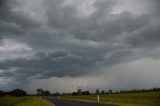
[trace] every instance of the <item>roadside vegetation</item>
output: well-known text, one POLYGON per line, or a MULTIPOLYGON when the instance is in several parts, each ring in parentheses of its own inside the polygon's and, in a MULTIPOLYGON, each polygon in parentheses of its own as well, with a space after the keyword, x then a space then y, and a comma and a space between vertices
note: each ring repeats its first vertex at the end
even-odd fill
POLYGON ((26 101, 15 104, 14 106, 56 106, 46 100, 41 98, 34 97, 34 98, 27 99, 26 101))
MULTIPOLYGON (((27 94, 27 92, 23 90, 19 89, 15 89, 15 90, 4 92, 5 91, 0 91, 0 106, 56 106, 54 105, 41 97, 42 96, 36 95, 32 96, 27 94)), ((49 93, 47 92, 44 93, 45 95, 49 93)))
MULTIPOLYGON (((104 94, 100 95, 100 103, 114 104, 120 106, 160 106, 160 92, 145 92, 141 93, 128 93, 112 94, 104 94)), ((78 95, 74 96, 59 96, 59 98, 68 99, 83 101, 90 102, 97 102, 97 95, 78 95)))
POLYGON ((9 96, 5 97, 0 97, 0 106, 56 106, 51 103, 47 101, 46 100, 39 97, 12 97, 9 96))
POLYGON ((101 92, 98 88, 94 93, 92 92, 83 90, 79 88, 78 87, 77 92, 69 93, 63 93, 61 94, 57 92, 58 93, 51 93, 50 91, 39 88, 36 92, 38 94, 30 95, 25 91, 20 89, 16 89, 11 91, 4 92, 6 91, 0 91, 0 106, 56 106, 54 105, 45 99, 45 97, 51 97, 63 99, 68 99, 80 101, 91 102, 98 102, 98 96, 96 95, 99 95, 99 103, 112 104, 120 106, 160 106, 160 88, 155 88, 147 90, 146 89, 136 90, 132 90, 126 91, 128 90, 115 91, 111 90, 111 89, 107 91, 103 90, 101 92))

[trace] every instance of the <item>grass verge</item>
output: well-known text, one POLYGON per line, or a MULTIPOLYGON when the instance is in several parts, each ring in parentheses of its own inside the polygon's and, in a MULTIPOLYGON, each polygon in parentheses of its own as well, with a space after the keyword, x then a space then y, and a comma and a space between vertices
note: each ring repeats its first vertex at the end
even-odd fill
MULTIPOLYGON (((122 106, 160 106, 160 92, 149 92, 145 93, 134 93, 118 94, 112 94, 100 95, 100 103, 112 104, 122 106)), ((89 102, 97 102, 97 99, 96 95, 92 95, 88 96, 60 96, 60 98, 66 99, 70 99, 75 100, 89 102)))
POLYGON ((41 98, 31 98, 33 99, 29 99, 23 102, 18 103, 15 105, 13 106, 56 106, 46 100, 41 98))
POLYGON ((55 106, 55 105, 42 98, 36 97, 0 97, 0 106, 55 106))

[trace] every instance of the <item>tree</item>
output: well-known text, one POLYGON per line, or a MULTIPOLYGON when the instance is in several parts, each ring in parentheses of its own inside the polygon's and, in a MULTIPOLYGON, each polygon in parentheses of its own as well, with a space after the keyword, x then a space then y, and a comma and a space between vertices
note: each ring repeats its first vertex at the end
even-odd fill
POLYGON ((28 95, 27 94, 24 90, 18 89, 16 89, 14 90, 9 93, 11 95, 9 96, 13 96, 20 97, 28 95))
POLYGON ((4 96, 5 94, 5 92, 4 91, 0 91, 0 96, 4 96))
POLYGON ((37 90, 37 95, 42 96, 44 91, 44 90, 40 88, 38 89, 37 90))
POLYGON ((47 96, 51 95, 49 94, 51 93, 47 90, 43 92, 42 95, 47 96))
POLYGON ((61 93, 57 92, 52 95, 54 96, 59 96, 60 94, 61 93))
POLYGON ((83 90, 82 95, 90 95, 90 92, 88 91, 84 91, 83 90))
POLYGON ((109 93, 112 93, 112 90, 109 90, 109 93))
POLYGON ((102 89, 101 94, 105 94, 105 91, 103 90, 102 89))
POLYGON ((99 95, 100 93, 99 89, 96 89, 96 94, 99 95))
POLYGON ((78 93, 77 92, 73 92, 72 95, 78 95, 78 93))
POLYGON ((81 95, 82 91, 81 89, 77 89, 77 94, 80 95, 81 95))

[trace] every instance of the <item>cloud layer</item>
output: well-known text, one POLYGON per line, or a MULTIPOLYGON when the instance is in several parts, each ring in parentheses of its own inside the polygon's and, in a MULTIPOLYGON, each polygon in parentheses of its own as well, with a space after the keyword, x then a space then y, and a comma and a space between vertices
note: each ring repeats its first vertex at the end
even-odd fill
MULTIPOLYGON (((159 40, 160 28, 160 24, 159 17, 160 19, 158 0, 149 1, 151 0, 134 1, 126 0, 90 0, 86 1, 78 0, 26 0, 1 0, 0 3, 0 83, 0 88, 5 89, 11 89, 18 86, 23 87, 25 83, 31 83, 37 79, 42 80, 58 78, 63 79, 67 77, 83 79, 84 76, 93 77, 98 74, 100 76, 104 74, 108 76, 99 80, 100 81, 107 80, 110 76, 114 76, 110 85, 106 84, 102 84, 103 88, 112 87, 118 83, 116 76, 121 76, 122 73, 126 73, 127 78, 126 89, 130 87, 129 83, 135 81, 136 76, 131 80, 129 80, 131 75, 134 75, 129 73, 135 73, 139 70, 144 70, 139 73, 142 78, 137 79, 143 83, 144 83, 144 87, 152 87, 157 85, 160 80, 156 75, 160 72, 155 67, 158 65, 152 63, 159 61, 160 53, 159 47, 160 45, 159 40), (136 70, 137 60, 142 60, 141 65, 145 67, 145 60, 151 64, 152 69, 148 70, 147 72, 152 73, 154 70, 155 80, 151 80, 150 84, 145 83, 148 80, 143 80, 143 75, 146 74, 146 68, 140 67, 136 70), (121 66, 122 70, 116 71, 119 64, 126 64, 121 66), (129 63, 134 64, 136 67, 130 67, 126 65, 129 63), (9 88, 9 83, 13 83, 13 86, 9 88), (142 5, 138 7, 135 5, 142 5)), ((139 89, 139 84, 132 84, 139 89)), ((120 88, 124 88, 120 85, 114 87, 120 88)), ((85 82, 85 78, 84 80, 78 82, 85 82)), ((40 83, 36 85, 39 87, 40 83)))

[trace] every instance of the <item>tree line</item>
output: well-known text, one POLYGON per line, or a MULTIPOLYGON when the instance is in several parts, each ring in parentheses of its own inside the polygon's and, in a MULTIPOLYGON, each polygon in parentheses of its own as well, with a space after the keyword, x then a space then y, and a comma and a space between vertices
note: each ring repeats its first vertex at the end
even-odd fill
POLYGON ((26 91, 19 89, 14 89, 16 90, 8 91, 9 92, 0 91, 0 96, 14 96, 18 97, 27 96, 28 95, 26 91))
POLYGON ((58 93, 51 93, 50 91, 41 89, 42 88, 40 88, 35 91, 38 92, 34 95, 30 95, 25 91, 21 89, 17 89, 10 91, 7 92, 0 90, 0 96, 14 96, 18 97, 27 96, 52 96, 67 95, 99 95, 108 94, 112 94, 127 93, 131 93, 146 92, 160 92, 160 88, 156 88, 150 89, 146 90, 148 89, 144 89, 138 90, 139 89, 131 90, 126 90, 114 91, 110 90, 106 91, 102 90, 101 92, 99 89, 96 89, 95 93, 90 93, 90 91, 82 91, 81 89, 77 89, 77 92, 69 93, 65 93, 61 94, 57 92, 58 93))
POLYGON ((134 93, 147 92, 160 92, 160 88, 154 88, 152 89, 141 89, 127 90, 114 91, 110 89, 110 90, 107 91, 103 90, 95 89, 97 90, 93 93, 88 92, 90 91, 82 91, 79 89, 77 89, 77 92, 73 92, 72 95, 97 95, 110 94, 114 94, 127 93, 134 93))

